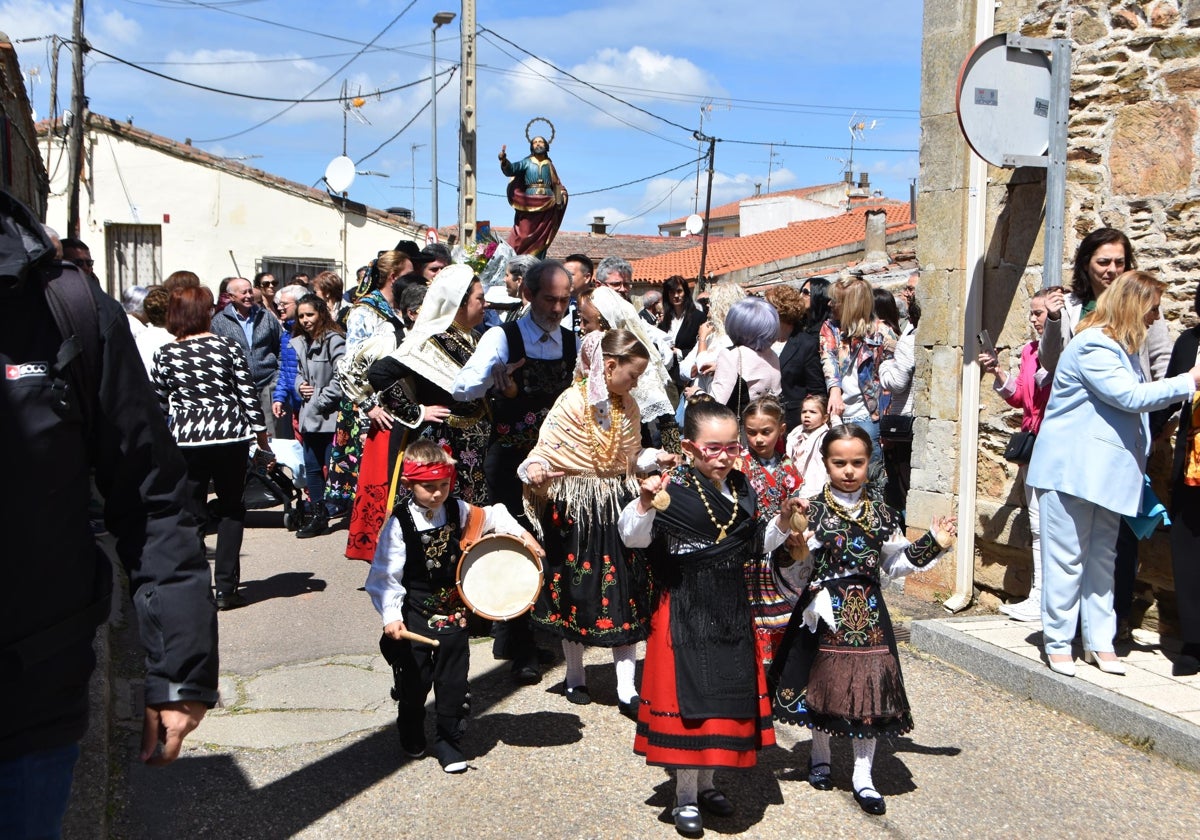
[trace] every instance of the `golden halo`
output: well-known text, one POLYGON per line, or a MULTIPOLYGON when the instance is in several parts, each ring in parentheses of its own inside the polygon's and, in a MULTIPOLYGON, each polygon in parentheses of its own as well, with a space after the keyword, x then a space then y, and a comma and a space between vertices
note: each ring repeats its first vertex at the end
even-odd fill
POLYGON ((525 135, 528 142, 532 143, 533 138, 530 135, 530 129, 536 122, 545 122, 550 128, 550 136, 547 140, 548 145, 553 143, 555 135, 555 127, 547 118, 541 117, 535 117, 528 122, 525 131, 525 135))

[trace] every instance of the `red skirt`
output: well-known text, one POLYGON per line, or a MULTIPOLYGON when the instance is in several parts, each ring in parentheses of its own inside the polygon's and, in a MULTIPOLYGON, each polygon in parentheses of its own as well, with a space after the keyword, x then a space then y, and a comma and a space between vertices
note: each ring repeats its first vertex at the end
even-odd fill
POLYGON ((775 743, 770 702, 767 692, 764 672, 756 656, 756 675, 758 702, 757 718, 743 719, 724 718, 690 719, 680 716, 676 690, 675 662, 669 620, 669 593, 663 593, 653 616, 645 655, 640 706, 634 748, 637 754, 645 756, 647 764, 669 767, 701 768, 714 767, 741 768, 755 766, 759 749, 775 743))
POLYGON ((374 429, 366 437, 359 466, 357 487, 352 506, 346 552, 346 558, 372 562, 379 536, 389 514, 388 499, 390 477, 388 470, 390 430, 374 429))

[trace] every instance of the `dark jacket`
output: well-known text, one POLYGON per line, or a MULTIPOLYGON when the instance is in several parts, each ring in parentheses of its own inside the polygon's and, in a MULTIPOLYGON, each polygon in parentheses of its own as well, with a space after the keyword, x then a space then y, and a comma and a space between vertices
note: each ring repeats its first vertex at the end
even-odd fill
MULTIPOLYGON (((1150 420, 1152 440, 1157 438, 1171 418, 1179 411, 1179 421, 1177 430, 1171 475, 1172 486, 1181 485, 1186 466, 1185 462, 1192 418, 1191 403, 1185 400, 1179 404, 1151 414, 1150 420)), ((1164 377, 1168 378, 1190 371, 1197 361, 1198 350, 1200 350, 1200 325, 1189 329, 1180 334, 1174 346, 1164 377)))
POLYGON ((282 330, 279 320, 260 307, 255 307, 250 311, 254 323, 252 344, 248 346, 245 333, 238 319, 233 304, 229 304, 214 316, 211 325, 212 332, 235 340, 245 350, 252 378, 256 387, 261 389, 274 382, 279 370, 279 358, 282 330))
POLYGON ((782 393, 781 398, 785 412, 785 420, 789 429, 799 428, 799 417, 803 400, 810 394, 826 396, 827 392, 821 362, 819 343, 817 337, 798 328, 789 337, 779 354, 782 393))
MULTIPOLYGON (((89 527, 90 470, 103 497, 106 526, 116 539, 116 552, 130 579, 130 590, 146 655, 146 704, 189 699, 215 704, 218 671, 215 610, 210 590, 210 574, 194 520, 184 514, 186 468, 158 407, 119 303, 94 290, 99 324, 98 394, 93 402, 80 399, 52 365, 64 340, 46 300, 42 274, 36 273, 21 284, 0 289, 0 360, 7 374, 0 382, 0 452, 6 476, 0 484, 0 525, 6 543, 0 559, 4 583, 0 597, 0 761, 77 741, 86 729, 94 629, 104 618, 89 615, 88 606, 101 603, 111 590, 111 563, 98 549, 89 527)), ((14 246, 6 223, 0 249, 10 254, 14 246)), ((53 277, 76 269, 58 264, 47 271, 53 277)), ((31 257, 40 252, 26 240, 31 257)))

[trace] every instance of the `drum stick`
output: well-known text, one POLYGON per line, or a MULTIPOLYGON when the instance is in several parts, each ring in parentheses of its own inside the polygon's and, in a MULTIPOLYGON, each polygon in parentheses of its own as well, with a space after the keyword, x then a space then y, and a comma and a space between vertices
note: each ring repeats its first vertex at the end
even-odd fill
POLYGON ((426 637, 406 629, 399 630, 399 637, 409 641, 428 645, 436 648, 440 646, 440 642, 436 639, 426 637))

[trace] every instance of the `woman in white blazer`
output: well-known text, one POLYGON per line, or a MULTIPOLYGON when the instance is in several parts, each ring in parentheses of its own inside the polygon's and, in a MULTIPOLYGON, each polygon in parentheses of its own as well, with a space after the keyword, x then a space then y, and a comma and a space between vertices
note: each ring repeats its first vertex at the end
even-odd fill
POLYGON ((1157 321, 1164 284, 1145 272, 1131 271, 1120 275, 1098 299, 1095 311, 1083 319, 1059 360, 1049 400, 1026 481, 1037 490, 1042 517, 1044 578, 1042 609, 1044 647, 1051 670, 1073 677, 1071 647, 1077 620, 1081 620, 1086 660, 1111 673, 1125 673, 1112 647, 1116 626, 1112 592, 1116 537, 1121 515, 1138 514, 1150 441, 1147 413, 1191 396, 1200 381, 1200 366, 1173 378, 1152 382, 1137 358, 1149 326, 1157 321))

